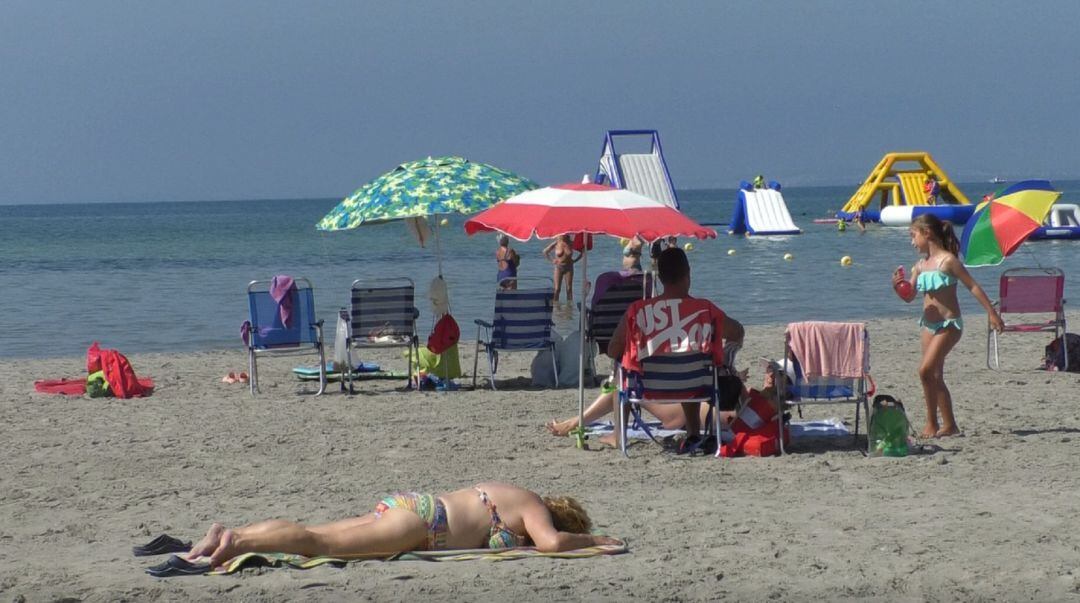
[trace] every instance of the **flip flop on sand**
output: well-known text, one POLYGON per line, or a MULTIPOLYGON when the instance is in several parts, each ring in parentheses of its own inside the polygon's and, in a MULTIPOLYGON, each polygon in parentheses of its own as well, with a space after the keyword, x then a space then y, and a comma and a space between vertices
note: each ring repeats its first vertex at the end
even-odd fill
POLYGON ((230 372, 222 378, 221 382, 228 384, 232 384, 237 383, 238 379, 234 372, 230 372))
POLYGON ((249 381, 249 377, 247 373, 245 372, 241 372, 237 377, 237 381, 240 383, 248 383, 249 381))

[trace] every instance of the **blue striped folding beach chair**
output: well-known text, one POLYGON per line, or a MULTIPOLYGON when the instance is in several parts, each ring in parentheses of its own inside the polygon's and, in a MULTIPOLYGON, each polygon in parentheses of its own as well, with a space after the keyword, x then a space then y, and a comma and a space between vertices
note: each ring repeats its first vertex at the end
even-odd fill
POLYGON ((474 320, 478 327, 473 372, 473 385, 475 389, 478 375, 478 361, 482 347, 486 351, 492 388, 496 390, 495 377, 498 366, 498 352, 550 350, 555 374, 556 387, 558 383, 558 369, 552 332, 554 324, 552 318, 554 289, 549 279, 545 279, 549 284, 543 287, 512 290, 500 290, 496 292, 493 321, 474 320))
MULTIPOLYGON (((419 313, 415 305, 415 286, 411 279, 403 277, 380 279, 358 280, 352 282, 349 338, 347 344, 347 359, 349 367, 354 367, 352 349, 404 347, 408 349, 408 373, 411 382, 414 367, 419 359, 419 340, 416 327, 416 320, 419 313)), ((353 371, 349 370, 348 388, 350 393, 355 393, 353 371)))
POLYGON ((318 353, 320 361, 320 384, 317 395, 324 393, 327 382, 325 367, 325 353, 322 334, 322 321, 316 319, 312 284, 307 278, 295 278, 295 288, 288 293, 288 299, 280 303, 271 296, 270 291, 273 280, 251 281, 247 288, 250 318, 245 325, 245 337, 249 359, 250 389, 253 396, 258 392, 258 381, 257 358, 261 355, 290 355, 318 353), (282 306, 287 304, 291 309, 288 321, 283 321, 282 306))
POLYGON ((627 432, 629 421, 625 420, 627 409, 639 417, 637 406, 644 402, 659 404, 703 403, 711 405, 712 433, 719 439, 721 430, 719 400, 717 393, 717 368, 710 355, 697 352, 678 353, 654 355, 641 361, 642 373, 624 371, 620 364, 618 382, 622 385, 618 394, 619 407, 615 413, 616 429, 619 434, 619 442, 622 453, 627 456, 627 432))
POLYGON ((600 274, 595 281, 598 288, 605 279, 616 281, 604 290, 586 309, 586 333, 587 351, 592 351, 593 344, 597 346, 595 353, 590 353, 591 373, 596 378, 595 356, 606 356, 608 343, 628 307, 634 302, 652 295, 652 281, 651 274, 637 273, 624 276, 620 271, 600 274))
MULTIPOLYGON (((873 393, 869 356, 869 336, 864 323, 805 322, 789 324, 785 334, 785 349, 783 358, 792 364, 795 375, 795 383, 789 388, 786 379, 778 379, 776 388, 778 403, 788 406, 834 404, 855 404, 855 416, 854 443, 858 441, 860 408, 869 426, 869 398, 873 393), (818 348, 811 351, 820 356, 827 350, 839 351, 840 356, 855 359, 860 368, 856 377, 846 376, 824 375, 808 377, 804 374, 802 362, 791 349, 791 332, 793 328, 811 328, 815 336, 807 338, 809 344, 818 348), (858 334, 855 339, 861 339, 861 346, 846 338, 833 337, 837 327, 854 329, 858 334)), ((782 431, 783 412, 776 414, 782 431)), ((782 437, 780 443, 781 454, 785 453, 782 437)), ((868 437, 867 448, 868 453, 871 445, 868 437)))

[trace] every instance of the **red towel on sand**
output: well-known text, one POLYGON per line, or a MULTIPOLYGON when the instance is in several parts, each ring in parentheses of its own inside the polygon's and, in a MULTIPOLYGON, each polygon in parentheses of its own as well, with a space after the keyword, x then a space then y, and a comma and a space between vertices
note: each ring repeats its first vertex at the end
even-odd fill
MULTIPOLYGON (((86 379, 58 379, 56 380, 39 380, 34 382, 35 391, 42 393, 64 395, 81 396, 86 393, 86 379)), ((154 387, 154 383, 152 379, 146 378, 141 378, 137 381, 143 389, 143 395, 149 395, 152 391, 154 387)))
MULTIPOLYGON (((94 342, 87 351, 87 373, 92 374, 101 370, 114 397, 121 398, 142 397, 150 394, 154 386, 152 379, 138 379, 126 356, 115 350, 101 349, 98 342, 94 342)), ((35 381, 35 390, 44 393, 71 395, 81 395, 85 393, 86 379, 71 380, 67 379, 35 381)))

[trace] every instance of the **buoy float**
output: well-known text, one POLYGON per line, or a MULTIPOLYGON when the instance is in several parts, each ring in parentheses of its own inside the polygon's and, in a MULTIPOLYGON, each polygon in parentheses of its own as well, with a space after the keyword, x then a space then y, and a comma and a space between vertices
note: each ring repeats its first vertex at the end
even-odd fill
POLYGON ((439 223, 440 226, 446 226, 450 223, 449 222, 448 218, 443 218, 439 223))
POLYGON ((727 255, 732 256, 736 255, 736 250, 734 249, 730 249, 727 251, 727 255))
POLYGON ((685 251, 692 251, 694 247, 692 243, 688 242, 686 243, 685 243, 683 247, 685 251))
POLYGON ((785 253, 783 257, 784 260, 790 261, 794 258, 793 254, 789 253, 785 253))
POLYGON ((853 262, 852 258, 849 256, 843 256, 840 260, 840 264, 843 266, 850 266, 853 262))

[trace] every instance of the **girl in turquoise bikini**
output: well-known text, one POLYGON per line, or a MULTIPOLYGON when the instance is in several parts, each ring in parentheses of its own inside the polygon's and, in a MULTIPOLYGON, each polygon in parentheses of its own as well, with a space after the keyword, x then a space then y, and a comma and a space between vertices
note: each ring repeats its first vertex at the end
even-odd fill
MULTIPOLYGON (((959 244, 950 222, 942 220, 931 214, 924 214, 913 220, 910 230, 911 244, 924 257, 913 267, 904 301, 911 302, 919 291, 924 294, 923 314, 920 319, 922 358, 918 373, 922 384, 927 410, 926 424, 921 435, 925 438, 955 435, 960 432, 954 415, 951 396, 943 377, 944 359, 961 338, 963 323, 957 296, 957 282, 963 283, 986 310, 991 328, 1001 332, 1003 322, 986 294, 958 259, 959 244)), ((893 285, 900 291, 899 285, 904 281, 903 270, 898 268, 893 275, 893 285)))

